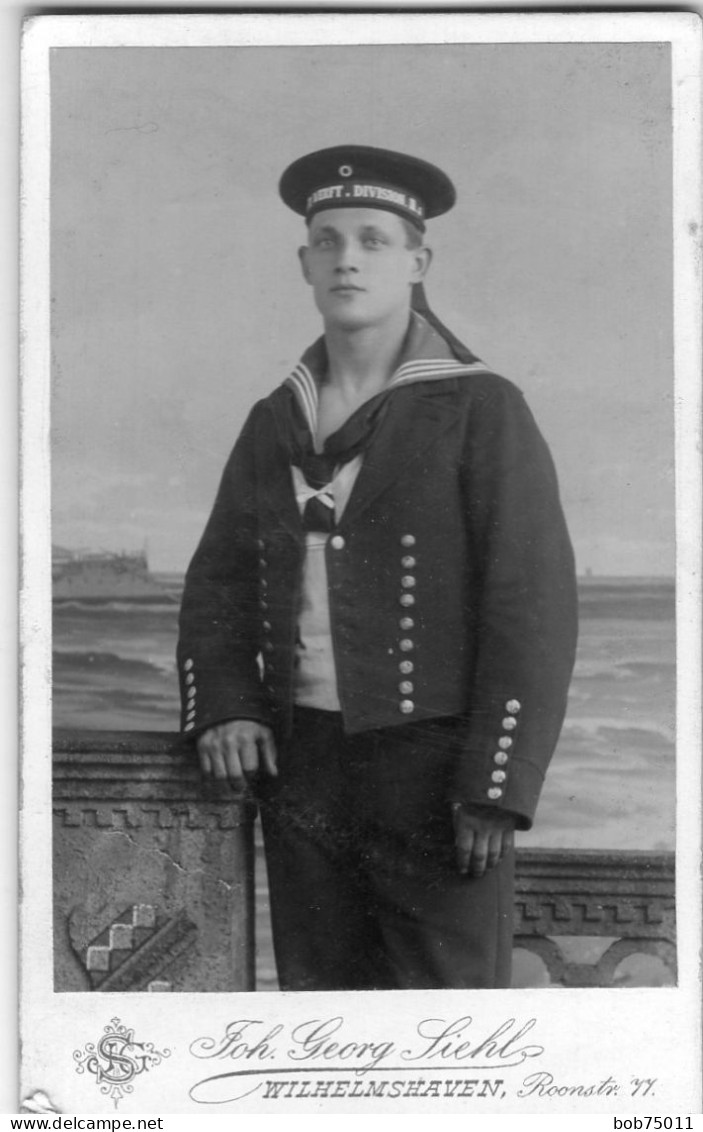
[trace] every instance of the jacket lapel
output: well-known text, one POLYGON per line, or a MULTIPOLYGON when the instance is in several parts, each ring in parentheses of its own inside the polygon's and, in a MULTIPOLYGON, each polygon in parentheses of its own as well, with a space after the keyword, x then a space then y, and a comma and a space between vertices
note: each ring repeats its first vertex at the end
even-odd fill
POLYGON ((295 497, 289 460, 285 456, 268 465, 266 478, 262 482, 266 483, 265 500, 269 508, 275 515, 278 523, 298 542, 303 543, 305 536, 299 509, 295 497))
POLYGON ((450 396, 456 389, 455 381, 450 379, 434 385, 425 385, 420 393, 417 386, 397 390, 392 394, 393 404, 391 411, 386 414, 365 454, 363 463, 340 522, 341 528, 353 524, 357 518, 376 498, 396 481, 405 477, 410 466, 456 422, 458 415, 455 399, 450 396))
MULTIPOLYGON (((406 475, 408 469, 458 419, 455 403, 450 395, 455 389, 455 381, 449 380, 435 386, 425 385, 421 393, 415 385, 394 392, 392 410, 385 416, 365 454, 362 466, 343 514, 340 526, 348 526, 371 504, 376 497, 406 475)), ((293 488, 289 461, 275 442, 270 448, 260 449, 259 481, 266 484, 265 501, 280 525, 298 542, 304 541, 304 531, 293 488)))

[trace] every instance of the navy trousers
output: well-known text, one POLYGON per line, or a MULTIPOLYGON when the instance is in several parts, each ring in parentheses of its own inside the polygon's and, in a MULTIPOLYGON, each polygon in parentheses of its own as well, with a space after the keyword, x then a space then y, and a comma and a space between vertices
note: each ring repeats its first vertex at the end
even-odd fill
POLYGON ((260 784, 259 798, 269 881, 274 947, 281 990, 333 990, 506 987, 510 985, 513 903, 513 854, 480 878, 459 875, 455 864, 454 839, 447 787, 457 754, 454 719, 435 720, 347 736, 343 731, 340 714, 299 708, 290 740, 279 747, 279 777, 260 784))

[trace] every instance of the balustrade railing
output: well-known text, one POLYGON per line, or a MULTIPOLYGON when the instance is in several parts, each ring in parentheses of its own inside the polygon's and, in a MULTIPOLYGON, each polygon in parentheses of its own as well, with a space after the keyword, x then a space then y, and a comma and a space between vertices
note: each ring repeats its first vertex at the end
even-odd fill
MULTIPOLYGON (((118 990, 231 992, 255 989, 254 809, 244 795, 204 786, 190 751, 171 733, 59 731, 54 734, 54 936, 55 986, 58 991, 118 990)), ((515 903, 515 954, 529 952, 531 964, 519 963, 523 985, 610 986, 628 982, 627 964, 634 955, 654 964, 652 981, 674 983, 676 969, 673 853, 530 850, 518 851, 515 903)))

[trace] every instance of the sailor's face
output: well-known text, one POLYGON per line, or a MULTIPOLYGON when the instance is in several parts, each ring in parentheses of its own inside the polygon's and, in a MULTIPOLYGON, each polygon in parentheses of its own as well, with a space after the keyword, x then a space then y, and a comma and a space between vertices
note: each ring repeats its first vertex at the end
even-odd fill
POLYGON ((423 278, 429 261, 429 251, 425 248, 409 248, 406 228, 398 215, 380 209, 360 208, 341 208, 321 211, 311 219, 308 244, 299 251, 304 277, 313 289, 316 304, 326 323, 351 328, 380 324, 409 307, 412 285, 423 278))

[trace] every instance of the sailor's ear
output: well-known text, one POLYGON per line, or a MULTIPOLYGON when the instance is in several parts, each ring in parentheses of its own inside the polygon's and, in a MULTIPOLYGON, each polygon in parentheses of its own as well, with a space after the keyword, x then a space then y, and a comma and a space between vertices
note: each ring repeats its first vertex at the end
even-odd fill
POLYGON ((425 278, 429 270, 433 256, 433 250, 428 246, 424 245, 413 250, 414 261, 412 283, 420 282, 425 278))
POLYGON ((301 245, 298 250, 298 256, 300 263, 303 276, 305 280, 309 285, 311 281, 308 262, 308 254, 309 250, 307 245, 301 245))

